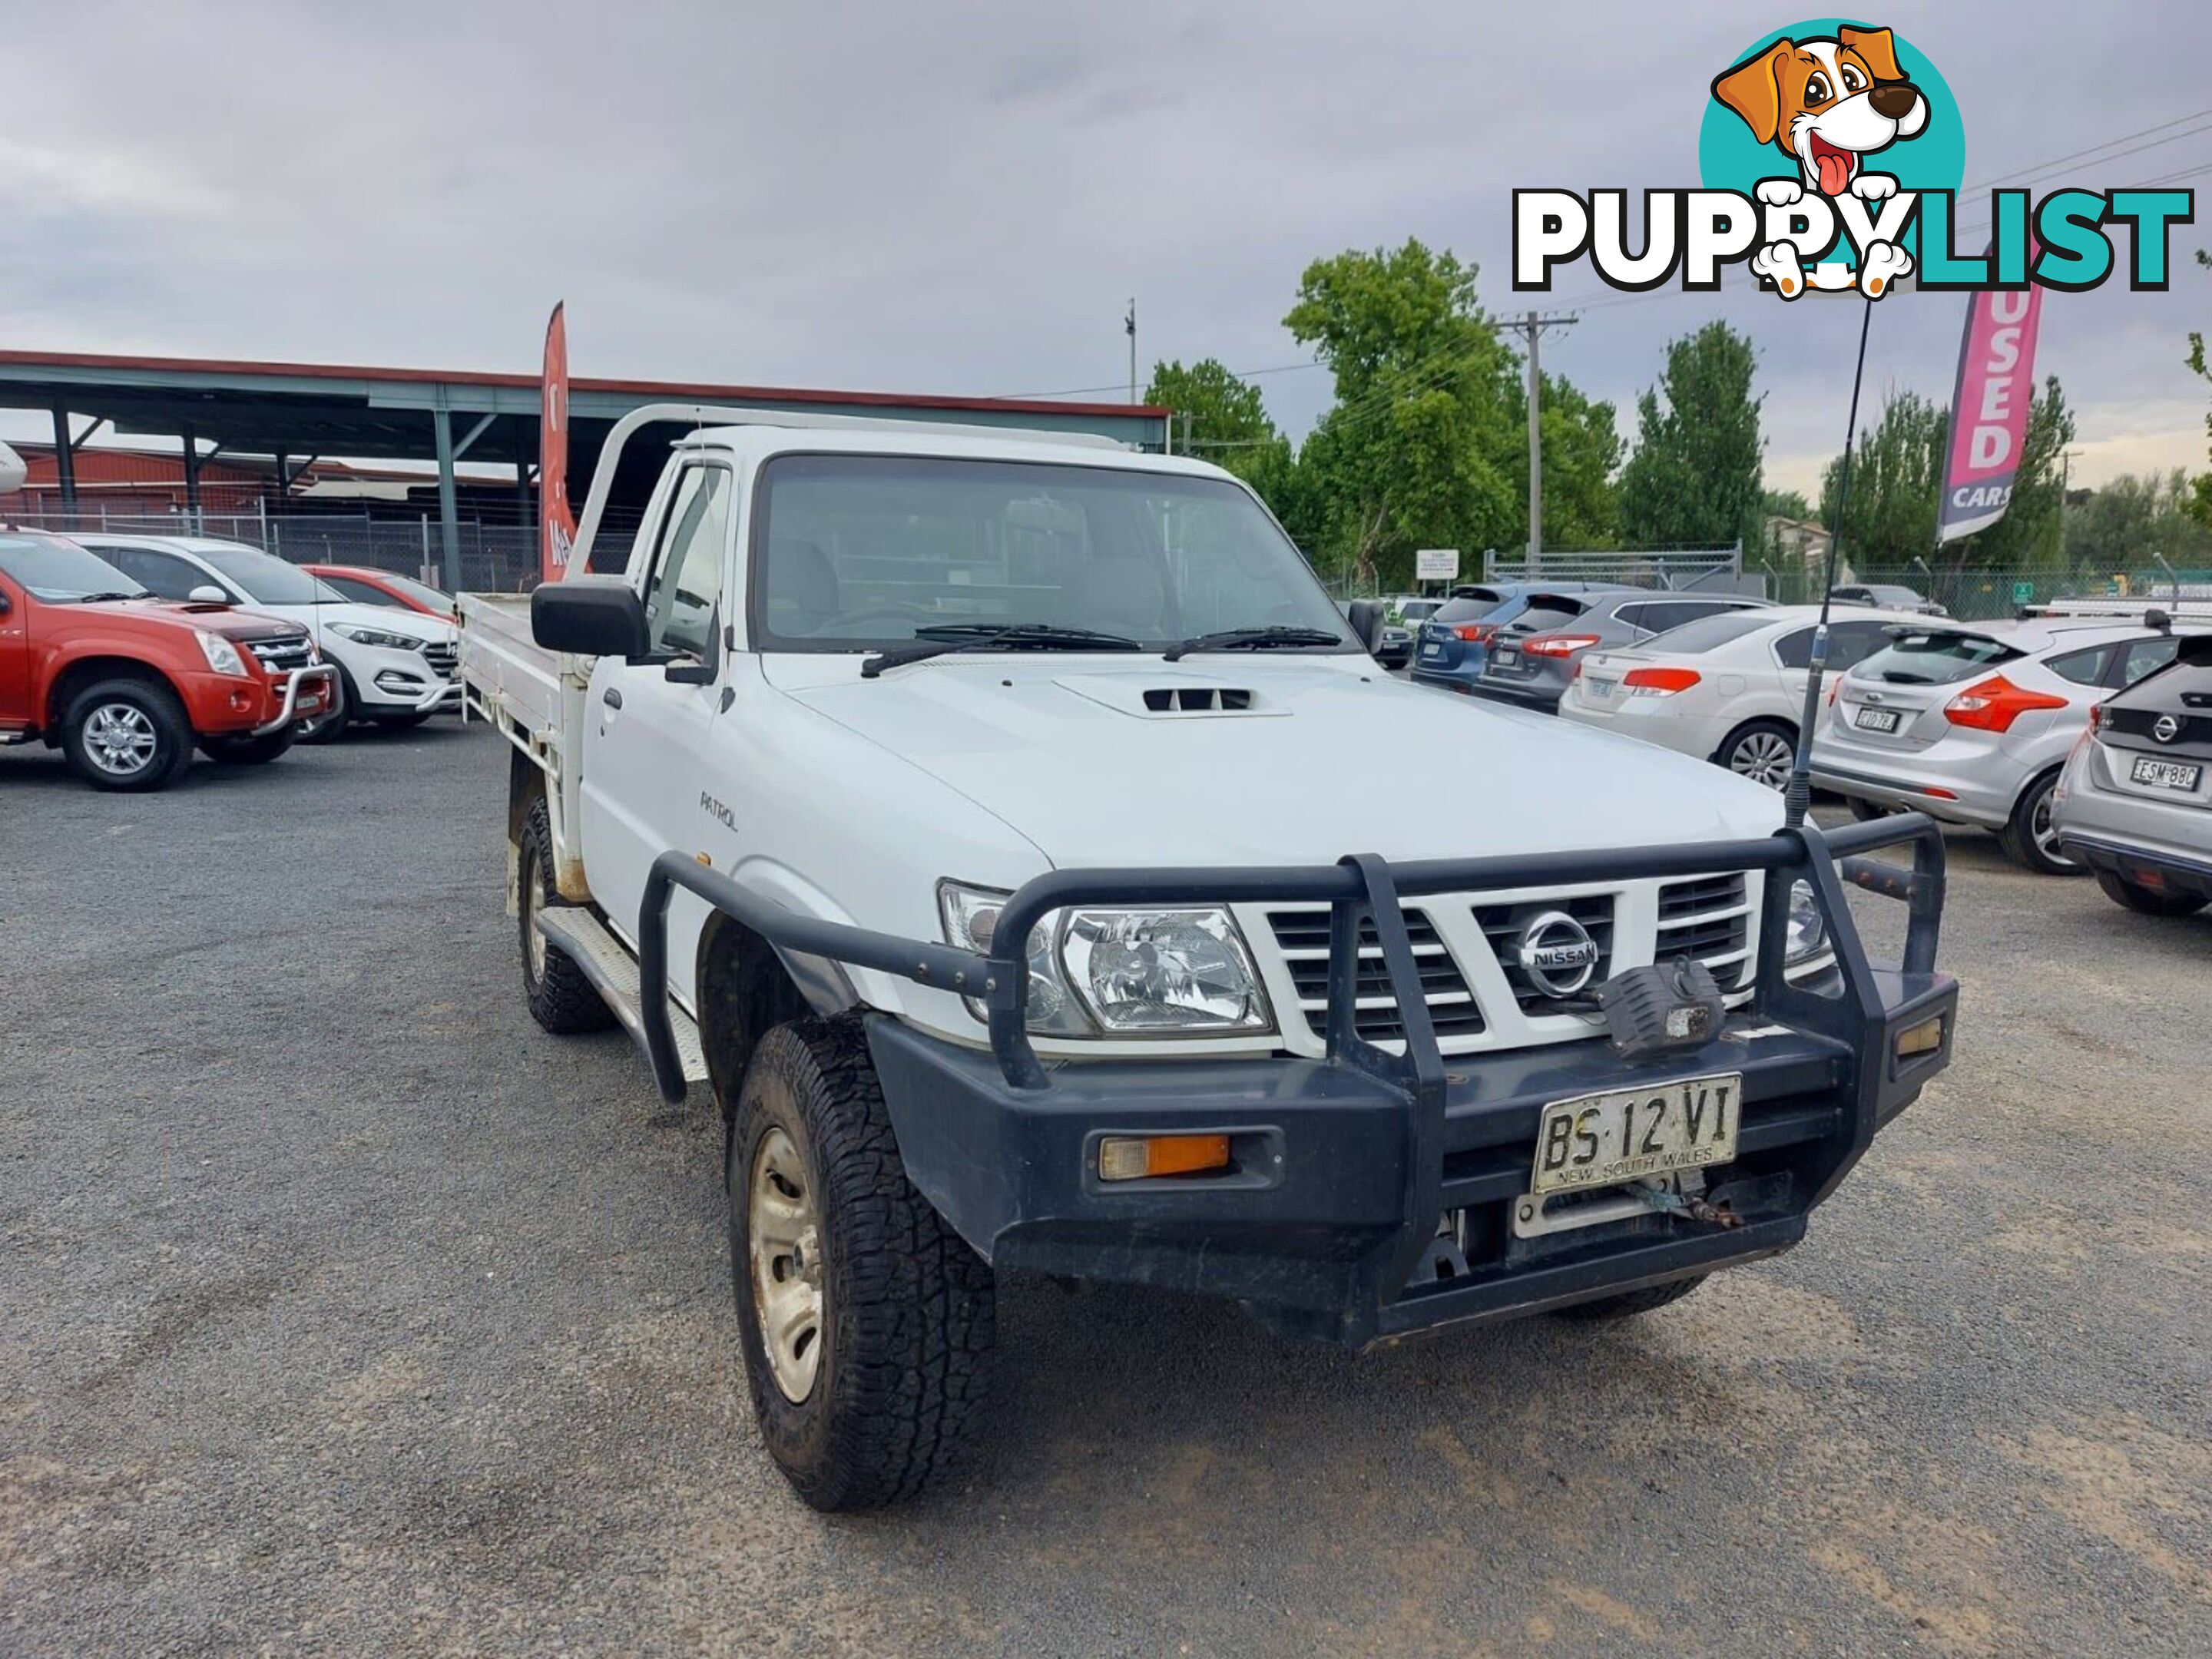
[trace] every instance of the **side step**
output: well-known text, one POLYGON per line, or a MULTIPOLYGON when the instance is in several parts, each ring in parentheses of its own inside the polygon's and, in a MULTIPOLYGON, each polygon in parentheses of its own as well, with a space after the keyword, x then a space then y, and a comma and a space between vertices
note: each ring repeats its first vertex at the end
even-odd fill
MULTIPOLYGON (((539 909, 536 922, 540 933, 575 963, 641 1050, 645 1051, 640 976, 635 958, 591 910, 580 907, 549 905, 539 909)), ((672 1001, 669 1010, 677 1049, 686 1083, 705 1082, 709 1075, 696 1022, 672 1001)))

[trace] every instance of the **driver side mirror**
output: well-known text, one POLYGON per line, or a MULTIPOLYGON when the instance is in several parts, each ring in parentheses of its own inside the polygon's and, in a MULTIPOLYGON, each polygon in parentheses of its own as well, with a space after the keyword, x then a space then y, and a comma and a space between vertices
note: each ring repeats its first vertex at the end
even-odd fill
POLYGON ((624 579, 613 576, 576 575, 538 585, 531 593, 532 638, 542 648, 580 654, 636 659, 649 654, 650 639, 642 602, 624 579))
POLYGON ((1372 653, 1380 644, 1387 614, 1387 606, 1383 601, 1378 599, 1354 600, 1349 606, 1346 613, 1351 627, 1366 650, 1372 653))
POLYGON ((188 602, 198 604, 228 605, 232 602, 226 590, 212 584, 200 584, 189 590, 187 597, 188 602))

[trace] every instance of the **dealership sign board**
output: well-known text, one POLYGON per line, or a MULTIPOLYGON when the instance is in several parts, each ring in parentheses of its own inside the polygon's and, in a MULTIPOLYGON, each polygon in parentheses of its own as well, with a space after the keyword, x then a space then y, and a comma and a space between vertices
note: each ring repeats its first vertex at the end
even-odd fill
POLYGON ((1711 81, 1698 150, 1703 188, 1643 190, 1639 246, 1626 189, 1522 188, 1513 192, 1513 289, 1547 293, 1559 269, 1587 259, 1600 279, 1618 289, 1716 291, 1727 265, 1745 264, 1763 289, 1790 302, 1809 293, 1854 291, 1877 301, 1905 280, 1929 291, 2092 289, 2123 271, 2133 289, 2167 288, 2171 233, 2195 220, 2193 191, 2167 188, 1993 190, 1988 206, 1991 246, 1980 256, 1956 252, 1966 145, 1957 103, 1939 70, 1914 45, 1888 28, 1815 18, 1763 37, 1711 81))
POLYGON ((1459 574, 1461 554, 1458 549, 1424 549, 1416 550, 1416 580, 1422 581, 1449 581, 1456 580, 1459 574))

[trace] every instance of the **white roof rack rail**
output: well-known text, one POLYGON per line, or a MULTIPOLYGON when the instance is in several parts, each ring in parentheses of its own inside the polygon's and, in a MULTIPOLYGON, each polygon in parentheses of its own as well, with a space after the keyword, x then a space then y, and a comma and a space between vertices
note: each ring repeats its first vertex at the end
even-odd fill
POLYGON ((2155 595, 2058 599, 2025 606, 2026 614, 2034 617, 2085 618, 2100 617, 2140 618, 2150 611, 2162 611, 2175 621, 2212 622, 2212 597, 2170 598, 2155 595))

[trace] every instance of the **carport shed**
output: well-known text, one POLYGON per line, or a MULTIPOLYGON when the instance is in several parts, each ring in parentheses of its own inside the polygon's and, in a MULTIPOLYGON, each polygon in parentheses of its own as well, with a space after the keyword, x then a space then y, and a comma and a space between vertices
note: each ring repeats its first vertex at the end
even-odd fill
MULTIPOLYGON (((526 517, 533 487, 541 398, 537 376, 499 373, 0 350, 0 407, 51 411, 63 514, 78 511, 74 462, 79 447, 104 427, 123 436, 162 435, 182 441, 188 509, 199 511, 199 470, 215 457, 272 457, 275 491, 280 497, 309 464, 324 457, 435 463, 443 565, 450 589, 460 587, 455 467, 459 461, 512 466, 526 517)), ((577 378, 571 380, 571 498, 580 502, 608 429, 632 409, 651 403, 713 403, 775 410, 1093 433, 1156 451, 1168 444, 1170 411, 1152 406, 577 378)))

